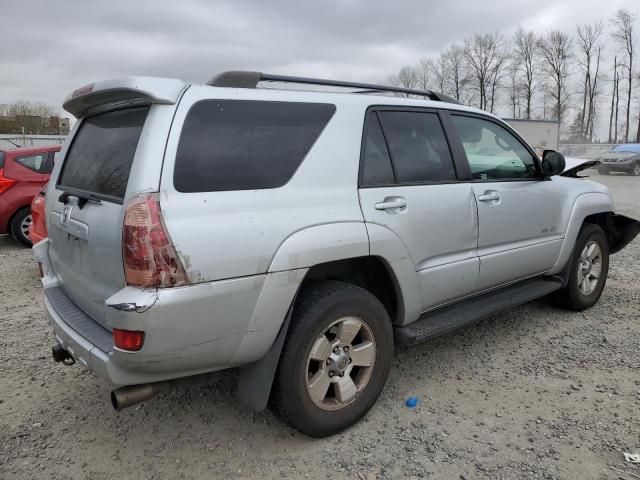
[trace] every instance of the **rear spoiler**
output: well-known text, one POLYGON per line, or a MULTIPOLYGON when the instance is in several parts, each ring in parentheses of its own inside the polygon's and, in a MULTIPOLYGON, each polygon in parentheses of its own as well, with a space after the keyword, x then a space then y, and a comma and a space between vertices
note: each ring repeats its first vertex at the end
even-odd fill
POLYGON ((125 77, 127 78, 107 80, 86 85, 72 92, 64 101, 63 108, 70 113, 78 118, 85 116, 93 110, 101 106, 117 104, 127 105, 158 104, 173 104, 177 102, 182 92, 187 88, 187 84, 179 80, 153 77, 125 77))

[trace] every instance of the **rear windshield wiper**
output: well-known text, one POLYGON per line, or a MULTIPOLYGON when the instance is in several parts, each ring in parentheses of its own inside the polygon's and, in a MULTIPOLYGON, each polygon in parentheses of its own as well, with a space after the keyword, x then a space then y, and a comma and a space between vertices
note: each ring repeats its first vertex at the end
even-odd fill
POLYGON ((87 193, 82 193, 65 191, 59 196, 58 201, 65 205, 70 197, 76 197, 78 200, 77 205, 79 209, 82 209, 85 204, 89 202, 97 204, 101 204, 103 202, 97 197, 87 193))

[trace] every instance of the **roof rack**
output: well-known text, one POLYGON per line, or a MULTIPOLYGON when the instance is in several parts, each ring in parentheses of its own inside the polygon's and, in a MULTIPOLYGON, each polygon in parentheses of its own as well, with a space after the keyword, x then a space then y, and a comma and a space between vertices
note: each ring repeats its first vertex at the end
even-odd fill
POLYGON ((362 90, 356 93, 391 92, 422 96, 428 97, 432 100, 440 101, 449 103, 460 104, 457 100, 444 94, 427 90, 421 90, 390 86, 346 81, 291 76, 268 74, 260 72, 248 71, 226 71, 215 76, 207 82, 207 85, 219 87, 246 88, 257 88, 257 83, 266 81, 275 82, 342 87, 362 90))

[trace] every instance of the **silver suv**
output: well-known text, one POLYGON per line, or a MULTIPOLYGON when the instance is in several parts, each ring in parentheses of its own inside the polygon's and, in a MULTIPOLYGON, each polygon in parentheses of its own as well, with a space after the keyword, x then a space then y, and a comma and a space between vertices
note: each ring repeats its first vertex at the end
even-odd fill
POLYGON ((354 424, 371 408, 383 388, 391 365, 394 343, 415 344, 549 293, 559 305, 580 311, 595 304, 605 286, 609 257, 638 235, 640 222, 613 213, 612 199, 605 186, 566 175, 563 155, 548 150, 541 160, 513 129, 491 114, 461 105, 442 94, 373 85, 242 72, 225 72, 204 85, 189 85, 177 80, 138 77, 94 83, 74 91, 63 106, 79 119, 64 146, 48 187, 46 213, 49 238, 33 246, 41 267, 45 306, 55 335, 54 360, 81 363, 116 387, 111 393, 112 404, 119 410, 176 384, 205 382, 213 371, 240 366, 238 394, 243 402, 258 410, 270 404, 285 421, 309 436, 327 436, 354 424), (378 94, 390 90, 410 98, 378 94))

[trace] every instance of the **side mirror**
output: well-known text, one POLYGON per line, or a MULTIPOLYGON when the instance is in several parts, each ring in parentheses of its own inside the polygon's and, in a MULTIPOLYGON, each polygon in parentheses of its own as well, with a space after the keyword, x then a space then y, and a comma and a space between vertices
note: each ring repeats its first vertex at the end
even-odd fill
POLYGON ((560 153, 556 151, 552 150, 544 150, 542 158, 542 169, 545 176, 549 177, 560 174, 565 170, 566 164, 564 156, 560 153))

